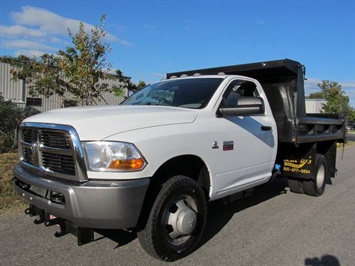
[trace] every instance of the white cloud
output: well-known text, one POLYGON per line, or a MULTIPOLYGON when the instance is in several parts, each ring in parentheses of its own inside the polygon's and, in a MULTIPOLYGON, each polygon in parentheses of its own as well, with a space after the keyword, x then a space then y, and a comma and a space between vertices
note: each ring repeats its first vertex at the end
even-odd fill
POLYGON ((0 31, 2 38, 9 37, 23 36, 24 37, 31 37, 35 38, 42 37, 46 36, 46 35, 43 31, 29 28, 28 27, 20 26, 21 25, 8 26, 0 25, 0 31))
POLYGON ((320 91, 320 89, 317 85, 317 84, 322 82, 321 81, 320 79, 311 78, 307 78, 309 79, 305 80, 305 95, 307 95, 307 96, 312 93, 319 91, 320 91))
POLYGON ((28 49, 34 50, 33 49, 37 50, 50 51, 54 51, 59 50, 55 47, 49 46, 40 42, 27 40, 23 40, 17 39, 19 40, 7 41, 2 42, 2 45, 7 48, 12 48, 25 50, 28 49))
MULTIPOLYGON (((306 95, 308 95, 307 92, 310 93, 317 91, 320 91, 320 89, 317 84, 320 83, 322 83, 322 80, 314 78, 307 78, 309 79, 305 80, 305 85, 306 95)), ((355 81, 345 81, 341 82, 337 82, 342 86, 342 89, 346 92, 351 92, 355 90, 355 81)))
MULTIPOLYGON (((57 35, 68 36, 68 28, 74 33, 78 32, 80 20, 77 20, 63 17, 45 9, 32 7, 30 6, 26 6, 22 8, 22 12, 13 12, 11 15, 13 21, 18 24, 31 26, 38 27, 44 32, 48 33, 52 35, 57 35)), ((89 24, 84 23, 85 29, 86 27, 89 31, 95 27, 89 24)))
POLYGON ((346 93, 348 97, 349 95, 350 105, 355 108, 355 81, 343 81, 345 82, 340 82, 345 93, 346 93))
POLYGON ((53 37, 49 40, 53 43, 58 43, 63 41, 61 39, 56 37, 53 37))
MULTIPOLYGON (((49 43, 57 43, 63 50, 68 44, 68 28, 74 34, 78 33, 80 21, 75 19, 67 18, 45 9, 28 6, 23 6, 20 11, 11 13, 10 16, 14 25, 0 25, 0 31, 2 39, 1 46, 14 50, 15 55, 24 52, 27 56, 32 50, 37 56, 40 51, 47 52, 60 49, 46 45, 49 43), (26 47, 21 44, 25 44, 24 39, 28 39, 36 47, 30 46, 26 47), (13 47, 9 45, 14 43, 13 47)), ((120 39, 108 32, 106 32, 105 40, 111 42, 115 42, 123 46, 131 46, 132 44, 125 40, 120 39)), ((93 25, 83 22, 86 31, 89 32, 95 27, 93 25)))
POLYGON ((161 79, 165 79, 166 78, 166 74, 160 73, 153 73, 153 75, 161 79))
MULTIPOLYGON (((64 17, 52 12, 45 9, 28 6, 22 7, 22 12, 12 12, 11 16, 14 22, 18 24, 39 27, 42 31, 51 35, 55 35, 68 36, 68 30, 69 28, 73 34, 77 33, 79 29, 80 20, 73 19, 64 17)), ((117 42, 123 45, 129 45, 129 42, 119 39, 115 36, 107 32, 106 37, 108 41, 117 42)), ((87 31, 91 31, 94 27, 93 25, 83 22, 84 26, 87 31)))
MULTIPOLYGON (((116 42, 123 46, 134 46, 129 42, 124 40, 118 39, 116 37, 115 42, 116 42)), ((110 35, 109 36, 110 38, 110 35)))
POLYGON ((341 86, 344 88, 350 88, 355 89, 355 81, 343 81, 345 82, 340 82, 341 86))
POLYGON ((46 51, 32 50, 33 49, 27 50, 20 50, 22 49, 15 51, 15 56, 17 56, 24 55, 30 57, 34 56, 35 57, 39 57, 45 53, 46 53, 46 51))
MULTIPOLYGON (((349 98, 350 102, 349 101, 350 106, 355 107, 355 81, 345 81, 341 82, 337 82, 342 86, 342 89, 349 98)), ((312 93, 321 91, 321 90, 317 85, 318 83, 322 83, 322 80, 314 78, 310 78, 305 81, 305 95, 307 96, 312 93)))
POLYGON ((49 32, 52 34, 67 35, 67 28, 71 28, 75 27, 77 28, 80 21, 65 18, 58 15, 45 9, 28 6, 23 6, 21 12, 13 12, 11 15, 12 20, 17 24, 23 25, 36 26, 40 27, 41 30, 45 32, 49 32))

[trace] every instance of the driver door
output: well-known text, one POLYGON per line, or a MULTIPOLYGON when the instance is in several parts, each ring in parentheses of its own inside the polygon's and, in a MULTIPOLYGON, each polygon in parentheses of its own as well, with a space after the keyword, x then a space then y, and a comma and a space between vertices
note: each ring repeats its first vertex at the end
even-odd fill
MULTIPOLYGON (((214 185, 216 193, 216 197, 219 198, 250 188, 267 181, 271 176, 271 172, 274 164, 276 135, 274 131, 276 130, 274 122, 268 116, 264 114, 237 116, 233 115, 216 118, 217 127, 219 132, 218 148, 219 152, 219 172, 216 177, 216 182, 214 185)), ((255 83, 247 80, 237 79, 230 83, 225 91, 220 107, 227 108, 235 108, 238 97, 259 97, 259 92, 255 83)))

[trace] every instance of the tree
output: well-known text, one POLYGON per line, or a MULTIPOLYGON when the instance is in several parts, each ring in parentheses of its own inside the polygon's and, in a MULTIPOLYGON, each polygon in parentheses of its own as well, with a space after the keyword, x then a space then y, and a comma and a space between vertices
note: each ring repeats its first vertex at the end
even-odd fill
POLYGON ((310 99, 324 99, 325 96, 323 92, 322 91, 320 92, 311 93, 308 97, 310 99))
POLYGON ((317 86, 322 90, 319 92, 313 93, 309 95, 309 98, 325 99, 326 103, 322 105, 322 112, 327 113, 342 113, 347 115, 351 114, 351 108, 349 104, 349 98, 342 89, 342 86, 337 82, 330 81, 326 80, 323 80, 322 83, 318 83, 317 86))
POLYGON ((353 121, 354 123, 355 119, 355 108, 351 107, 347 117, 348 122, 349 121, 353 121))
POLYGON ((147 85, 146 84, 144 81, 139 81, 138 85, 135 84, 131 82, 130 77, 127 77, 123 76, 121 71, 120 70, 116 70, 116 75, 121 85, 117 86, 115 86, 114 91, 116 96, 123 96, 122 93, 124 89, 127 89, 129 95, 138 91, 147 85))
POLYGON ((74 47, 69 47, 64 51, 58 51, 58 65, 71 86, 71 93, 74 94, 76 99, 83 104, 91 104, 91 103, 101 99, 104 92, 112 92, 112 88, 109 87, 108 83, 98 81, 109 78, 109 72, 112 64, 106 62, 107 58, 107 54, 111 51, 110 45, 101 41, 107 35, 103 28, 105 16, 102 16, 100 26, 91 30, 91 34, 85 32, 84 24, 81 21, 79 27, 79 32, 74 35, 69 29, 69 34, 73 41, 74 47))
POLYGON ((69 35, 72 39, 73 45, 68 47, 64 50, 59 50, 56 55, 45 54, 37 58, 30 58, 22 55, 17 58, 5 57, 1 58, 1 61, 10 63, 12 66, 12 74, 15 79, 24 79, 28 87, 31 96, 36 96, 41 95, 48 97, 55 95, 59 96, 65 101, 69 101, 83 105, 95 104, 99 101, 105 99, 101 96, 106 92, 119 91, 124 88, 114 88, 104 81, 107 79, 119 78, 110 74, 111 64, 107 62, 107 55, 111 50, 110 45, 103 42, 103 38, 108 34, 104 31, 105 14, 101 18, 99 26, 95 26, 89 33, 85 31, 84 23, 80 22, 78 33, 74 34, 68 29, 69 35))

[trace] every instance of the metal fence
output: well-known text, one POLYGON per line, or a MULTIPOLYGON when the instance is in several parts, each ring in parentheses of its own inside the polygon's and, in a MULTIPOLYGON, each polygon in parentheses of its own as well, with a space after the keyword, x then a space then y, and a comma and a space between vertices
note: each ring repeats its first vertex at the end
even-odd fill
POLYGON ((18 128, 22 120, 32 115, 39 113, 39 111, 32 107, 26 107, 25 104, 20 103, 15 103, 10 101, 6 101, 0 96, 0 153, 15 152, 18 146, 17 135, 18 128))

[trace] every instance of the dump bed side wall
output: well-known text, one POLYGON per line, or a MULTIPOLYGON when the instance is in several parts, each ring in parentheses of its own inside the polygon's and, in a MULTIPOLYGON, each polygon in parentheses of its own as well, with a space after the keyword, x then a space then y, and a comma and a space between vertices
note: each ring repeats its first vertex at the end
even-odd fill
POLYGON ((279 141, 284 142, 291 142, 294 135, 294 126, 296 122, 296 117, 295 94, 293 92, 297 82, 293 79, 288 79, 286 80, 276 82, 278 83, 268 81, 270 82, 261 81, 261 85, 262 85, 267 97, 271 107, 276 124, 277 124, 279 141))

